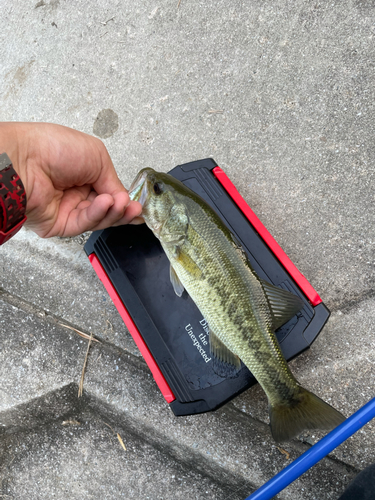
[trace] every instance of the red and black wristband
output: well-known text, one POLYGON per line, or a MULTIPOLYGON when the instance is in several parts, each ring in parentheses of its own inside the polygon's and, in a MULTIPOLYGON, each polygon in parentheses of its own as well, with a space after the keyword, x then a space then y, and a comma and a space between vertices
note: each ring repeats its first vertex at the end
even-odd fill
POLYGON ((26 220, 25 211, 26 213, 26 202, 27 202, 25 189, 21 180, 14 168, 11 161, 6 153, 0 154, 0 245, 7 241, 18 232, 26 220))

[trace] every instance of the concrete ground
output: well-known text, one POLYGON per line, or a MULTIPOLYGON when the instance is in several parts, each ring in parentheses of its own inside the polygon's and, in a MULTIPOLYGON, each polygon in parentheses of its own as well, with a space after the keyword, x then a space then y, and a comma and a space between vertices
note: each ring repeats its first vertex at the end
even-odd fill
MULTIPOLYGON (((187 161, 213 156, 289 256, 317 290, 333 314, 313 347, 290 364, 299 381, 349 416, 374 396, 375 311, 374 276, 374 114, 375 6, 371 0, 310 1, 170 0, 97 1, 33 0, 0 3, 0 120, 57 122, 103 138, 123 182, 127 187, 139 169, 148 165, 164 171, 187 161)), ((0 499, 148 499, 244 499, 321 437, 323 433, 306 433, 279 448, 268 433, 266 397, 257 385, 214 413, 176 419, 168 408, 136 346, 82 250, 87 234, 77 238, 43 240, 25 229, 0 249, 1 286, 0 291, 0 499), (91 347, 82 397, 76 395, 88 342, 63 325, 73 326, 102 340, 91 347)), ((281 499, 337 499, 351 479, 375 459, 375 425, 371 423, 277 496, 281 499)))

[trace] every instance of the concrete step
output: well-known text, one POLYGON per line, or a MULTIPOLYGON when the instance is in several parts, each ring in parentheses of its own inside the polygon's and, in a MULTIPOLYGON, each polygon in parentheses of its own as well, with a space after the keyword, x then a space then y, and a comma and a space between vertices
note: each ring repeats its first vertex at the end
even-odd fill
MULTIPOLYGON (((94 498, 100 491, 100 498, 199 498, 236 499, 244 498, 296 458, 318 438, 319 433, 307 434, 280 447, 272 440, 267 423, 266 399, 259 387, 252 388, 216 412, 188 417, 175 417, 160 393, 147 367, 112 304, 102 298, 106 293, 87 260, 79 243, 75 241, 49 240, 48 245, 25 230, 7 248, 3 263, 16 262, 15 276, 8 274, 3 282, 0 305, 3 337, 0 359, 1 397, 0 406, 0 444, 4 494, 20 498, 28 490, 28 498, 66 498, 66 490, 72 498, 94 498), (93 342, 89 353, 82 397, 78 399, 78 387, 88 342, 61 324, 67 324, 95 335, 102 343, 93 342), (109 322, 112 326, 110 337, 103 329, 109 322), (34 248, 33 260, 26 257, 30 247, 34 248), (122 437, 126 452, 119 443, 117 433, 122 437)), ((363 388, 363 376, 371 376, 365 361, 371 347, 359 340, 346 347, 351 328, 343 329, 343 317, 347 326, 355 325, 364 312, 368 320, 367 329, 373 324, 371 313, 374 309, 372 299, 368 299, 344 315, 338 311, 312 348, 292 363, 292 369, 300 381, 323 396, 348 415, 364 402, 369 393, 359 394, 358 385, 363 388), (357 384, 347 374, 351 369, 354 353, 360 361, 357 384), (339 391, 345 380, 353 381, 339 391)), ((336 498, 356 473, 373 460, 374 440, 373 428, 368 426, 281 493, 281 499, 336 498)))

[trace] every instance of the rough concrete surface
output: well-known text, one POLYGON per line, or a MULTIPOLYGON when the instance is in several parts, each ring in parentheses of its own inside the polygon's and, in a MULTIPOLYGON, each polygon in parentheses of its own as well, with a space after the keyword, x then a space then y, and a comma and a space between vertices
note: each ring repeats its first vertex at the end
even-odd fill
MULTIPOLYGON (((349 416, 373 396, 375 347, 374 240, 374 114, 375 4, 369 0, 315 1, 159 1, 69 2, 62 0, 0 2, 0 120, 56 122, 101 137, 108 149, 122 181, 128 187, 138 170, 148 165, 166 171, 181 163, 212 156, 223 168, 256 213, 332 310, 331 318, 312 348, 290 364, 299 381, 349 416)), ((26 229, 0 248, 0 382, 0 499, 89 498, 189 498, 242 499, 314 444, 324 433, 306 433, 278 448, 269 434, 266 399, 260 387, 254 387, 214 413, 176 419, 168 408, 131 337, 84 254, 83 244, 88 235, 75 238, 42 240, 26 229), (62 324, 93 334, 103 342, 90 349, 82 398, 76 396, 88 342, 62 324)), ((278 499, 337 499, 357 473, 375 460, 374 424, 369 424, 279 495, 278 499)))

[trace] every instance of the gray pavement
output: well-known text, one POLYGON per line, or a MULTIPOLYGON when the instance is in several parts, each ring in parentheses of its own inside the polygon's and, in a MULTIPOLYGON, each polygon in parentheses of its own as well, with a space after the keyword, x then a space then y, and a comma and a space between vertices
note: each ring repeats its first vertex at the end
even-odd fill
MULTIPOLYGON (((224 169, 255 212, 332 310, 331 318, 312 348, 290 364, 299 381, 348 416, 374 396, 375 307, 374 280, 374 68, 375 8, 372 1, 349 0, 324 2, 189 1, 95 2, 52 0, 7 2, 0 0, 0 120, 45 121, 59 123, 102 137, 126 187, 139 169, 147 165, 166 171, 181 163, 212 156, 224 169)), ((241 500, 316 442, 324 433, 305 433, 283 447, 290 457, 274 444, 269 432, 266 399, 259 386, 249 390, 216 412, 192 417, 173 417, 132 339, 82 250, 87 234, 76 238, 43 240, 25 229, 0 249, 0 381, 0 498, 30 499, 203 498, 241 500), (101 342, 90 349, 82 399, 76 396, 88 342, 61 324, 94 334, 101 342)), ((375 460, 375 427, 372 422, 279 495, 279 499, 337 499, 353 476, 375 460)))

